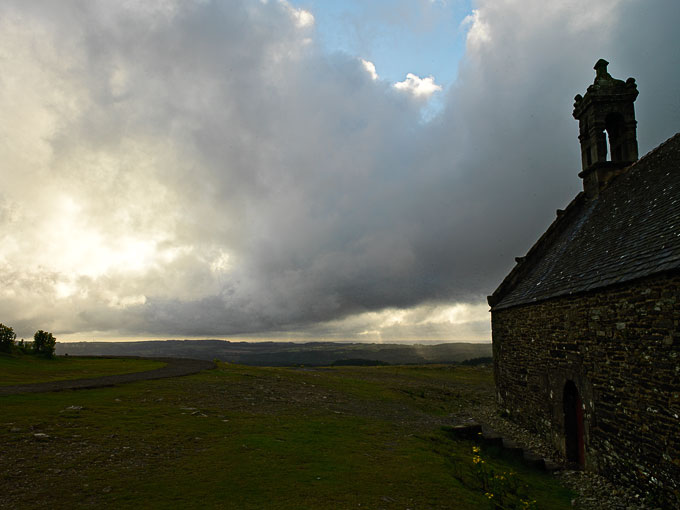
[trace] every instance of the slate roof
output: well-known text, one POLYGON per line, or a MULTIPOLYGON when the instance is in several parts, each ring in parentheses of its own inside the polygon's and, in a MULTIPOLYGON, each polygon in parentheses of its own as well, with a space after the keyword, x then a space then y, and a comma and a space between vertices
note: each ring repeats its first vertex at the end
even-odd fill
POLYGON ((546 299, 588 291, 668 271, 680 269, 680 132, 629 167, 625 173, 614 179, 595 199, 589 199, 581 192, 558 217, 538 241, 518 263, 488 300, 494 310, 541 301, 546 299))

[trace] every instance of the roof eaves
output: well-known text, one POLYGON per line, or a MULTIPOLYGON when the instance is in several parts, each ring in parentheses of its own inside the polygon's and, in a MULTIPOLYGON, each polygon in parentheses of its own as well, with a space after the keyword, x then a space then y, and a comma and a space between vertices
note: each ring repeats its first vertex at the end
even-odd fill
POLYGON ((539 297, 534 296, 525 300, 520 300, 507 303, 492 308, 492 311, 503 310, 526 305, 531 305, 544 302, 553 299, 566 297, 577 296, 593 292, 598 292, 604 289, 620 285, 624 285, 647 278, 654 277, 665 274, 678 274, 680 271, 680 264, 670 264, 670 263, 651 271, 644 271, 608 280, 599 284, 591 285, 578 290, 558 291, 548 293, 539 297))

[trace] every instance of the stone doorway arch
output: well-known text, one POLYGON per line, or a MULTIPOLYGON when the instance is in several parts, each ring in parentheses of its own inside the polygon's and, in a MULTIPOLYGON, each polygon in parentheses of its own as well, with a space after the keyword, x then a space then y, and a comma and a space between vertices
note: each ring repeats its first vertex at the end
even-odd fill
POLYGON ((564 425, 565 447, 565 453, 568 461, 576 463, 581 467, 585 467, 585 444, 584 437, 583 406, 582 399, 576 385, 572 380, 568 380, 564 386, 563 397, 564 425))

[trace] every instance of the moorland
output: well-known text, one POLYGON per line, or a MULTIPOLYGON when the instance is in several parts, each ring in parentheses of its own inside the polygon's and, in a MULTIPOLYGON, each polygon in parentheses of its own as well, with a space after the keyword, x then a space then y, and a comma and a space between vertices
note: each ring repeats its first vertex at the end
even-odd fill
MULTIPOLYGON (((492 378, 490 368, 451 365, 352 367, 252 367, 221 362, 216 369, 189 376, 141 382, 96 389, 7 396, 1 397, 0 442, 0 508, 187 508, 290 509, 339 508, 462 509, 493 508, 500 496, 505 498, 507 508, 570 508, 571 492, 550 475, 529 468, 473 442, 454 438, 447 427, 483 406, 493 405, 492 378)), ((22 382, 43 376, 34 359, 27 362, 22 382)), ((71 358, 62 365, 61 377, 68 375, 67 363, 73 363, 72 376, 80 376, 79 358, 71 358)), ((23 361, 0 356, 0 375, 10 362, 15 367, 23 361)), ((110 374, 116 360, 98 360, 110 374)))

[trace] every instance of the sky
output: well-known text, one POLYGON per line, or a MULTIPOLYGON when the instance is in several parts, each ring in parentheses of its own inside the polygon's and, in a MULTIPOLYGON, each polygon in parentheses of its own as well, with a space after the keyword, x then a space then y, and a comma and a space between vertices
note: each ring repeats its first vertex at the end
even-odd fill
POLYGON ((52 331, 59 340, 194 338, 367 341, 489 341, 490 323, 486 298, 526 251, 581 188, 577 123, 572 117, 573 97, 593 82, 595 61, 605 57, 614 78, 636 77, 640 94, 636 104, 640 154, 646 153, 677 132, 680 125, 680 6, 676 0, 395 0, 391 1, 253 0, 2 1, 0 11, 0 321, 27 339, 38 329, 52 331))

